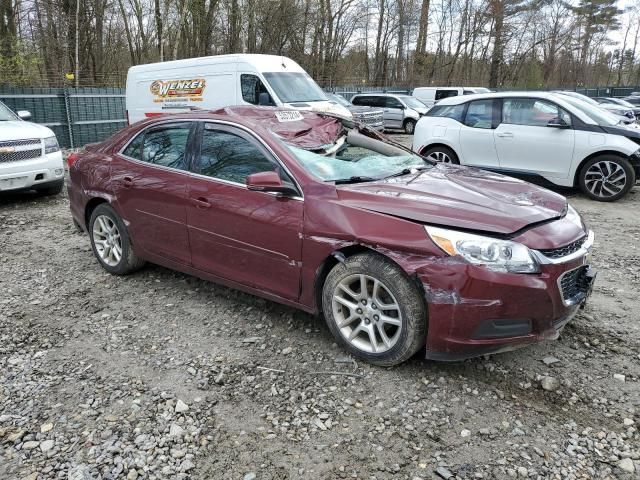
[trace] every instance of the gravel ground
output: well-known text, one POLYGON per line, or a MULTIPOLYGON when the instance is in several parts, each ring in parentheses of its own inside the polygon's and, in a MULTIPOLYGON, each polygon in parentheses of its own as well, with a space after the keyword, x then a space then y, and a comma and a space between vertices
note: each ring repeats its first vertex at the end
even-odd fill
POLYGON ((625 199, 614 204, 596 203, 574 194, 571 199, 597 234, 593 262, 600 274, 590 304, 566 329, 559 340, 508 353, 454 364, 432 363, 417 357, 398 367, 384 370, 354 361, 336 346, 323 321, 292 309, 156 266, 148 266, 130 277, 106 275, 93 257, 87 237, 74 231, 65 196, 16 195, 0 197, 0 411, 0 479, 114 479, 118 478, 219 479, 478 479, 527 478, 550 479, 640 478, 640 300, 638 296, 640 273, 640 186, 625 199))

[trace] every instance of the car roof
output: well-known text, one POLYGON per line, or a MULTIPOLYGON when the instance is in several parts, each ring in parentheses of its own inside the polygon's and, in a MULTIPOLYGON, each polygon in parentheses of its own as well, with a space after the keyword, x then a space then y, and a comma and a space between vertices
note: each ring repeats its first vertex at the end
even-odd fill
POLYGON ((354 97, 367 96, 390 96, 394 97, 401 96, 411 96, 406 93, 397 93, 379 92, 381 93, 373 92, 370 92, 366 93, 358 93, 354 95, 354 97))
POLYGON ((482 93, 460 96, 447 97, 439 101, 436 105, 455 105, 465 103, 472 100, 490 99, 497 98, 532 98, 547 99, 557 101, 558 99, 558 93, 539 91, 511 91, 507 92, 500 92, 482 93))
POLYGON ((340 119, 334 116, 307 111, 303 111, 278 107, 244 105, 227 107, 215 110, 194 110, 190 112, 161 115, 148 120, 144 120, 132 125, 140 127, 135 131, 139 131, 144 128, 169 121, 196 120, 230 122, 246 128, 262 135, 271 133, 284 140, 288 144, 307 149, 316 149, 335 142, 342 132, 344 127, 340 119), (284 119, 277 114, 284 111, 286 116, 294 116, 299 118, 293 119, 284 119))

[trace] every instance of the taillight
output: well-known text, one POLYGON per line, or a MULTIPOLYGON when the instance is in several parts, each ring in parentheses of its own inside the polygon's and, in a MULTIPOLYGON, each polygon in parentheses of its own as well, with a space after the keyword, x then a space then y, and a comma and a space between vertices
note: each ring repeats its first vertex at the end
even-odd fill
POLYGON ((70 169, 78 158, 79 158, 80 154, 79 152, 73 152, 75 153, 71 153, 67 158, 67 164, 70 169))

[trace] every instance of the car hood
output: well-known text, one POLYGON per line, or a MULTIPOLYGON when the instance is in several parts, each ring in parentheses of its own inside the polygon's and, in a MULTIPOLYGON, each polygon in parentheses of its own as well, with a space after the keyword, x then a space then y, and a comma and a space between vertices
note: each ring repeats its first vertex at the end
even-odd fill
POLYGON ((520 180, 473 168, 438 164, 429 170, 379 181, 337 186, 339 198, 343 203, 354 207, 403 218, 422 223, 507 235, 517 232, 529 226, 561 217, 566 212, 567 202, 563 196, 520 180))
POLYGON ((20 140, 37 138, 40 139, 55 135, 49 128, 33 123, 20 120, 11 121, 0 121, 0 141, 20 140))

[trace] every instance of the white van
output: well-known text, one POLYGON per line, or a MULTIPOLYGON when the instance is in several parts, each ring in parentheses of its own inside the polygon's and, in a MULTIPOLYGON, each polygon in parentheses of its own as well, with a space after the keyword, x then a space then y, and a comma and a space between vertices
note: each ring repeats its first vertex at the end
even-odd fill
POLYGON ((235 54, 195 58, 134 66, 128 70, 126 90, 126 107, 129 124, 149 117, 192 110, 197 108, 214 109, 234 105, 269 105, 301 110, 309 110, 336 114, 348 118, 353 118, 348 109, 333 102, 329 102, 325 93, 309 75, 295 61, 282 56, 251 54, 235 54))
POLYGON ((429 107, 433 106, 437 102, 441 99, 454 96, 465 95, 484 93, 490 93, 489 89, 482 87, 420 87, 414 89, 412 95, 429 107))

